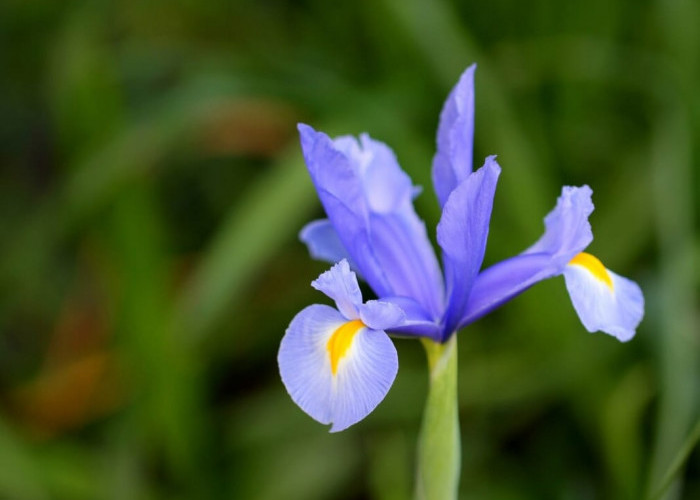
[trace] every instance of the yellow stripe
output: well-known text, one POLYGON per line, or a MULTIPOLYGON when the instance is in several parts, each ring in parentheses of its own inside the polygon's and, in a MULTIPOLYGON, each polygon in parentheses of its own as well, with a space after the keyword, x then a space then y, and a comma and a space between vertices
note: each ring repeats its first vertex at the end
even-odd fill
POLYGON ((603 282, 613 291, 613 283, 610 275, 600 260, 591 254, 585 252, 581 252, 574 257, 569 263, 571 265, 578 265, 583 267, 589 271, 594 277, 603 282))
POLYGON ((328 342, 326 347, 330 357, 332 374, 336 376, 339 361, 343 358, 350 347, 355 336, 358 331, 365 326, 360 320, 352 320, 344 324, 335 330, 328 342))

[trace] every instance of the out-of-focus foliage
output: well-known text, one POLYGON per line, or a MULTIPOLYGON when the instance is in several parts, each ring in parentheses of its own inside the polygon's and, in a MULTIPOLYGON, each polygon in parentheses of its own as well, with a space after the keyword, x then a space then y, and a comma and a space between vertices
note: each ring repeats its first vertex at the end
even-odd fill
MULTIPOLYGON (((397 340, 401 366, 395 386, 375 413, 346 432, 333 436, 302 413, 285 393, 276 371, 276 349, 289 320, 305 305, 325 299, 307 285, 326 266, 310 260, 295 234, 321 211, 301 159, 294 124, 302 120, 333 134, 367 132, 391 145, 415 182, 428 187, 437 115, 449 89, 466 65, 477 61, 476 161, 496 152, 503 169, 493 215, 487 264, 519 252, 537 238, 562 184, 590 184, 594 191, 594 252, 612 269, 638 281, 647 294, 647 314, 635 340, 625 346, 602 334, 588 335, 577 320, 560 278, 541 284, 460 334, 460 402, 463 445, 462 499, 640 499, 671 483, 666 499, 700 498, 700 459, 690 431, 698 416, 700 350, 698 320, 698 147, 700 143, 700 4, 695 1, 518 1, 466 2, 391 0, 343 2, 269 0, 73 2, 4 0, 0 6, 0 498, 21 500, 156 499, 407 499, 411 495, 414 448, 426 387, 425 361, 418 342, 397 340)), ((429 187, 415 202, 431 228, 438 221, 437 203, 429 187)))

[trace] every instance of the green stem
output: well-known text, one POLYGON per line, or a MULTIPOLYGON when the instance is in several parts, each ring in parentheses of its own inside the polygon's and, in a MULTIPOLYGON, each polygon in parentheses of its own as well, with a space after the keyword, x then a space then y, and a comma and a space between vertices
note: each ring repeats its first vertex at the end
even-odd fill
POLYGON ((430 383, 418 445, 416 500, 452 500, 457 498, 460 470, 460 442, 457 391, 457 340, 455 334, 446 343, 442 344, 427 340, 422 341, 426 350, 430 372, 430 383))

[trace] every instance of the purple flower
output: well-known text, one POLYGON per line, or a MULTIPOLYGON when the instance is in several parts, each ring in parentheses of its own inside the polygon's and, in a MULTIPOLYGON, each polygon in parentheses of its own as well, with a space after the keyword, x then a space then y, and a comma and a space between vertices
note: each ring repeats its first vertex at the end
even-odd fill
POLYGON ((334 139, 301 123, 299 128, 305 161, 328 218, 309 223, 299 234, 313 257, 337 264, 311 284, 335 300, 338 310, 317 304, 306 308, 293 319, 282 342, 278 358, 283 381, 294 402, 319 422, 333 424, 331 431, 340 431, 365 417, 382 400, 394 380, 397 367, 396 353, 386 332, 394 335, 424 337, 443 343, 458 330, 491 311, 539 281, 563 274, 574 307, 587 331, 603 331, 623 341, 631 339, 643 315, 644 298, 637 284, 606 269, 597 258, 583 251, 593 239, 588 217, 593 210, 590 187, 564 187, 555 208, 546 216, 544 236, 522 253, 481 271, 495 190, 501 169, 493 156, 486 158, 484 165, 474 172, 472 168, 475 64, 466 70, 444 104, 440 119, 432 176, 442 215, 437 228, 437 240, 442 252, 443 273, 423 223, 414 210, 413 198, 419 193, 388 147, 364 134, 357 138, 345 136, 334 139), (363 304, 355 276, 350 267, 367 282, 380 300, 363 304))

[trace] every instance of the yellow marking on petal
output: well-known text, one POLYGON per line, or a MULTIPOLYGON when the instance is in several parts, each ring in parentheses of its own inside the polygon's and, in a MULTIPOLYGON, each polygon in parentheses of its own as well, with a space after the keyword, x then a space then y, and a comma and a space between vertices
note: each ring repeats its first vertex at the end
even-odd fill
POLYGON ((611 276, 600 260, 591 254, 585 252, 581 252, 574 257, 569 263, 571 265, 578 265, 583 267, 589 271, 594 277, 603 282, 613 291, 613 284, 611 276))
POLYGON ((339 362, 345 355, 352 344, 354 337, 361 328, 365 327, 361 320, 353 320, 345 323, 334 331, 328 342, 326 347, 330 357, 332 374, 336 375, 339 362))

